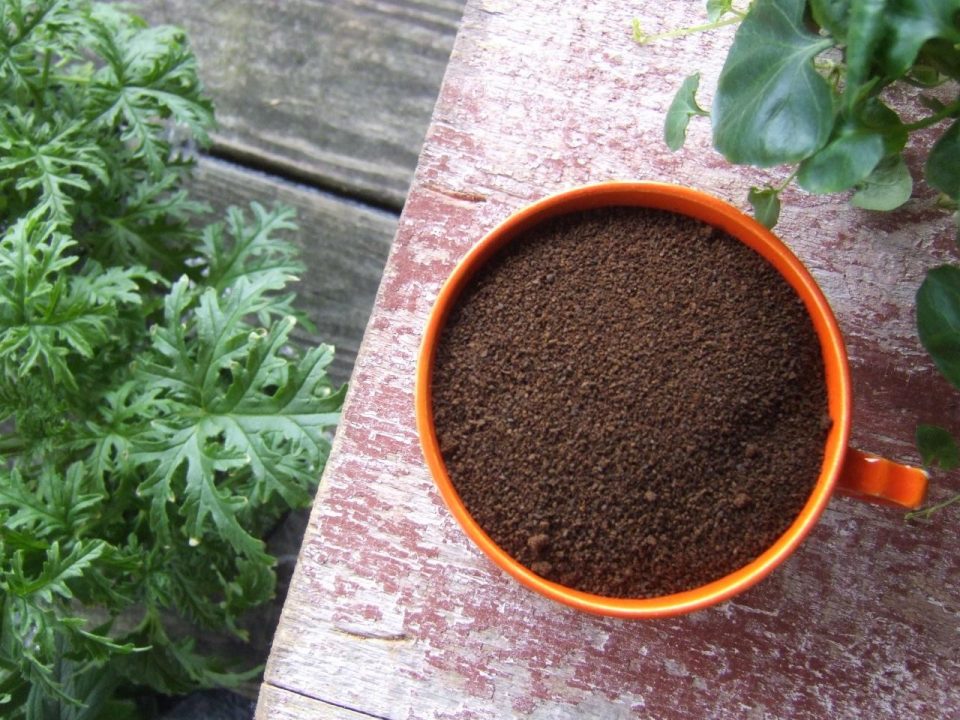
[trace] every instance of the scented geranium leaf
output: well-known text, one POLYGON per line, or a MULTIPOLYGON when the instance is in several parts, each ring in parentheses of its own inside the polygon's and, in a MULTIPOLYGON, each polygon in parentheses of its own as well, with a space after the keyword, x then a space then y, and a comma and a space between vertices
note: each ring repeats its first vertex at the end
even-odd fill
MULTIPOLYGON (((228 207, 226 224, 212 224, 205 229, 202 241, 203 269, 204 283, 222 293, 242 278, 250 287, 266 286, 271 290, 280 290, 288 283, 295 281, 304 268, 297 258, 298 248, 283 236, 281 232, 292 229, 293 210, 289 208, 279 207, 268 211, 255 202, 250 205, 252 220, 248 220, 248 214, 236 207, 228 207)), ((293 315, 311 331, 313 326, 310 320, 292 306, 293 294, 287 293, 280 295, 270 292, 270 302, 257 312, 257 321, 266 327, 275 319, 293 315)))
POLYGON ((331 355, 328 348, 313 349, 297 363, 285 354, 292 318, 273 325, 269 330, 256 331, 245 321, 268 305, 270 292, 282 287, 285 279, 279 272, 255 275, 254 283, 241 275, 222 297, 211 288, 194 300, 185 278, 174 285, 167 299, 165 325, 154 333, 155 360, 143 364, 137 372, 147 387, 158 387, 171 406, 170 419, 159 418, 147 435, 147 446, 137 454, 138 461, 155 466, 140 492, 151 497, 151 517, 158 532, 169 533, 168 503, 178 502, 191 541, 202 542, 208 517, 227 543, 251 558, 263 553, 262 544, 252 538, 237 519, 249 499, 233 493, 251 472, 261 484, 253 500, 259 502, 275 492, 291 504, 301 504, 310 497, 307 489, 317 479, 313 473, 324 459, 327 446, 321 433, 336 422, 341 397, 330 390, 325 371, 331 355))
POLYGON ((115 268, 105 272, 96 264, 86 266, 83 271, 70 273, 79 258, 70 251, 77 243, 57 230, 52 222, 43 222, 37 214, 21 219, 0 237, 0 355, 7 377, 23 378, 36 371, 71 389, 78 388, 70 362, 74 357, 91 358, 95 348, 108 342, 118 314, 118 306, 139 303, 137 279, 152 281, 156 277, 142 268, 115 268))
POLYGON ((686 138, 686 132, 690 119, 694 116, 709 116, 708 112, 702 109, 697 103, 696 98, 700 77, 699 73, 695 73, 684 80, 666 115, 665 124, 665 136, 668 147, 673 151, 679 150, 683 145, 686 138))
MULTIPOLYGON (((63 656, 55 665, 55 681, 59 683, 65 695, 76 702, 64 702, 59 698, 51 698, 38 694, 30 700, 35 706, 35 716, 42 719, 53 718, 60 720, 135 720, 138 715, 117 702, 111 702, 111 695, 116 690, 119 678, 109 667, 105 667, 100 663, 85 662, 63 656)), ((133 710, 136 706, 130 703, 133 710)))
POLYGON ((173 398, 195 402, 199 401, 200 383, 195 374, 195 364, 188 343, 189 326, 185 315, 196 299, 196 291, 188 277, 183 275, 171 288, 164 299, 164 323, 150 327, 150 339, 155 357, 146 356, 137 362, 135 369, 139 377, 146 385, 170 394, 173 398))
POLYGON ((270 368, 270 358, 279 359, 292 323, 278 323, 270 335, 251 352, 244 370, 236 373, 217 419, 224 432, 227 446, 242 451, 249 460, 253 476, 259 481, 254 489, 254 498, 259 502, 267 502, 273 493, 279 494, 290 506, 302 506, 309 502, 318 471, 326 458, 329 447, 325 432, 338 421, 343 392, 333 392, 326 375, 326 370, 333 356, 332 348, 322 346, 311 350, 296 364, 287 362, 281 367, 270 368))
POLYGON ((112 186, 108 198, 96 197, 97 207, 86 209, 86 214, 97 218, 98 225, 96 231, 84 236, 83 241, 94 257, 109 265, 147 264, 165 273, 182 272, 185 262, 190 255, 190 249, 199 239, 199 234, 190 228, 188 221, 208 208, 202 203, 190 200, 186 191, 177 188, 180 178, 178 173, 170 173, 154 181, 141 179, 125 192, 115 192, 112 186))
POLYGON ((960 267, 949 265, 943 265, 929 271, 917 293, 917 323, 919 338, 946 379, 960 389, 960 267))
POLYGON ((194 58, 181 30, 149 27, 119 5, 80 0, 0 0, 0 242, 0 509, 0 716, 101 720, 131 709, 110 698, 144 690, 183 693, 202 687, 233 684, 256 673, 237 674, 164 630, 169 613, 198 626, 243 637, 239 614, 272 594, 276 576, 260 539, 286 506, 307 503, 328 451, 328 435, 343 397, 325 378, 330 349, 299 350, 289 341, 294 309, 289 284, 302 270, 292 243, 282 237, 292 225, 289 211, 229 211, 222 225, 203 231, 200 205, 185 190, 193 139, 203 143, 212 124, 211 104, 201 91, 194 58), (92 626, 80 616, 90 609, 100 617, 143 617, 132 631, 92 626))
POLYGON ((41 80, 41 67, 38 59, 47 53, 63 56, 72 55, 77 45, 81 43, 84 29, 83 15, 77 11, 77 3, 63 0, 5 0, 0 6, 0 88, 6 98, 22 97, 41 80))
POLYGON ((171 409, 170 403, 159 397, 161 390, 155 387, 143 388, 135 381, 127 381, 117 388, 104 394, 98 406, 98 416, 89 420, 77 438, 73 440, 73 448, 86 451, 89 470, 102 487, 108 477, 133 475, 138 467, 130 459, 141 436, 147 431, 152 420, 168 414, 171 409))
POLYGON ((134 146, 136 156, 144 160, 154 177, 162 176, 171 148, 169 143, 157 130, 158 122, 167 119, 188 126, 199 141, 207 142, 207 130, 213 126, 212 104, 202 96, 195 60, 182 30, 169 26, 148 27, 111 6, 96 4, 91 17, 91 32, 95 40, 94 49, 106 62, 94 77, 90 115, 94 123, 121 129, 121 140, 134 146))
POLYGON ((939 38, 953 44, 960 43, 960 29, 957 22, 957 14, 960 10, 960 0, 888 0, 885 16, 887 29, 881 60, 883 72, 892 78, 904 75, 914 63, 921 49, 928 40, 939 38))
POLYGON ((943 427, 925 424, 919 424, 916 431, 916 441, 924 466, 929 467, 936 465, 946 471, 954 470, 960 463, 960 449, 950 432, 943 427))
POLYGON ((189 637, 175 640, 166 636, 154 637, 136 634, 133 639, 139 642, 150 642, 154 648, 152 652, 134 654, 116 661, 113 668, 135 686, 146 685, 165 695, 183 695, 201 688, 213 688, 234 687, 243 682, 256 678, 262 668, 254 668, 246 672, 229 672, 225 660, 195 651, 196 639, 189 637))
POLYGON ((106 543, 100 540, 76 541, 71 549, 65 556, 62 552, 59 542, 54 542, 48 547, 41 571, 38 575, 32 576, 24 570, 24 555, 22 551, 15 552, 12 559, 12 572, 5 577, 5 590, 14 596, 21 598, 29 598, 51 604, 56 596, 69 600, 75 597, 68 582, 81 578, 96 561, 103 555, 107 548, 106 543))
POLYGON ((810 0, 809 4, 814 21, 828 32, 840 43, 845 43, 850 22, 851 0, 810 0))
POLYGON ((276 233, 296 227, 292 222, 294 214, 291 208, 280 208, 269 212, 256 202, 251 205, 253 220, 249 221, 240 208, 228 207, 226 227, 222 224, 209 225, 205 230, 201 246, 206 263, 205 283, 221 292, 241 277, 253 281, 257 275, 278 272, 288 281, 296 280, 305 267, 296 259, 297 248, 276 233))
POLYGON ((925 165, 925 177, 930 184, 956 201, 960 201, 960 120, 957 120, 944 132, 931 149, 925 165))
POLYGON ((773 228, 777 223, 779 218, 781 207, 779 196, 779 192, 773 188, 764 188, 752 187, 748 195, 748 199, 752 207, 756 220, 768 228, 773 228))
POLYGON ((0 474, 0 508, 5 508, 9 514, 4 520, 4 528, 10 532, 25 527, 39 530, 38 537, 42 537, 45 532, 57 534, 62 530, 62 523, 55 513, 47 508, 41 497, 37 497, 30 489, 17 469, 13 468, 0 474))
POLYGON ((799 162, 817 151, 828 141, 833 124, 833 97, 831 88, 813 67, 813 58, 832 45, 832 41, 812 34, 804 26, 804 0, 757 0, 738 29, 718 81, 718 87, 712 110, 714 146, 731 162, 765 167, 778 164, 799 162))
MULTIPOLYGON (((237 356, 245 354, 244 348, 255 328, 247 322, 278 303, 274 292, 285 288, 288 277, 281 271, 258 273, 252 283, 243 275, 224 292, 222 304, 216 290, 208 289, 198 296, 197 289, 185 275, 173 285, 165 300, 163 325, 152 329, 153 348, 157 351, 155 361, 146 360, 137 367, 140 376, 168 391, 178 400, 203 405, 216 395, 221 372, 227 372, 237 356)), ((287 299, 282 298, 278 301, 283 304, 287 299)))
POLYGON ((36 480, 28 483, 16 466, 0 473, 0 508, 7 508, 9 515, 4 525, 11 530, 28 530, 38 539, 55 538, 61 536, 76 536, 82 533, 83 527, 94 520, 95 508, 103 502, 105 494, 86 473, 83 464, 78 462, 71 465, 63 475, 48 464, 32 473, 36 480))
POLYGON ((72 221, 72 209, 77 195, 91 189, 90 180, 95 179, 102 182, 107 178, 101 147, 84 137, 81 122, 76 120, 61 128, 57 122, 40 120, 35 113, 13 109, 0 118, 0 172, 4 178, 2 185, 34 198, 35 212, 68 226, 72 221))
POLYGON ((901 156, 898 155, 884 159, 860 185, 850 201, 852 205, 863 209, 881 211, 891 211, 908 201, 912 193, 913 180, 909 169, 901 156))
POLYGON ((797 175, 798 184, 807 191, 818 194, 839 192, 853 187, 867 178, 884 156, 885 148, 882 136, 877 133, 863 130, 854 130, 842 134, 816 153, 801 163, 797 175))
POLYGON ((220 488, 218 479, 246 466, 248 462, 244 454, 224 448, 217 423, 205 418, 198 418, 197 422, 179 428, 156 423, 154 431, 137 454, 137 461, 154 468, 150 476, 142 483, 138 492, 151 500, 150 520, 155 533, 171 542, 174 536, 168 506, 172 504, 184 519, 183 531, 192 546, 199 545, 207 529, 215 529, 225 541, 237 551, 249 557, 262 557, 265 553, 263 543, 241 526, 236 514, 248 503, 246 498, 232 494, 228 488, 220 488), (206 527, 208 518, 215 528, 206 527))
POLYGON ((45 551, 48 546, 47 542, 39 540, 33 536, 28 534, 19 532, 12 529, 6 525, 5 517, 0 513, 0 544, 0 548, 5 545, 10 551, 20 550, 24 550, 32 552, 37 551, 45 551))

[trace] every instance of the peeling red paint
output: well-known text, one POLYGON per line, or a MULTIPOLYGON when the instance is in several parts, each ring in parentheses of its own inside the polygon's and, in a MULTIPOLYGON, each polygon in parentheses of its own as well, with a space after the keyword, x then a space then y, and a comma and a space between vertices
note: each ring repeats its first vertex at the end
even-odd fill
MULTIPOLYGON (((731 167, 711 148, 707 124, 693 123, 686 149, 671 154, 661 141, 663 114, 682 78, 694 68, 703 69, 703 96, 708 100, 730 36, 697 36, 640 48, 629 36, 632 15, 647 15, 651 30, 700 22, 703 3, 645 3, 478 0, 469 3, 358 361, 336 445, 328 464, 267 671, 267 683, 387 718, 623 717, 690 718, 790 717, 795 720, 848 717, 960 717, 957 641, 960 624, 960 545, 955 513, 923 524, 906 524, 900 512, 836 498, 801 549, 761 584, 721 606, 676 619, 640 623, 595 617, 560 607, 518 586, 467 541, 439 498, 422 459, 413 421, 413 377, 422 330, 437 290, 455 263, 475 241, 522 204, 571 185, 613 178, 654 179, 694 185, 746 208, 746 190, 784 173, 731 167)), ((855 391, 854 442, 866 449, 914 461, 913 431, 918 420, 960 425, 956 396, 926 358, 912 328, 912 296, 926 269, 955 255, 952 221, 934 207, 934 194, 922 191, 898 213, 879 215, 852 210, 837 196, 812 196, 791 188, 777 232, 820 281, 847 338, 855 391)), ((960 490, 955 475, 934 477, 934 500, 960 490)))

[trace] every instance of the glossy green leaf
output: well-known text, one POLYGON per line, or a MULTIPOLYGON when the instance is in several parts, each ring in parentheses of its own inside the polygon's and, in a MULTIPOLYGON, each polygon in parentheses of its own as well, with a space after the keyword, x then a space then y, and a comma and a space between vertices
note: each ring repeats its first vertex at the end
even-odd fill
POLYGON ((917 293, 917 323, 919 338, 940 371, 955 387, 960 388, 960 267, 952 265, 943 265, 929 271, 917 293))
POLYGON ((925 467, 932 467, 936 465, 946 471, 956 468, 960 463, 960 448, 949 431, 942 427, 933 425, 922 424, 917 426, 916 435, 916 443, 925 467))
POLYGON ((666 115, 664 128, 666 142, 671 151, 677 151, 682 147, 685 141, 687 127, 691 117, 699 115, 706 116, 710 114, 698 105, 695 97, 698 89, 700 77, 699 73, 695 73, 684 80, 666 115))
MULTIPOLYGON (((918 64, 914 64, 908 73, 908 77, 911 82, 918 85, 926 87, 934 87, 938 86, 941 80, 941 76, 937 69, 929 65, 918 64)), ((926 107, 928 103, 921 101, 926 107)), ((931 98, 926 99, 931 101, 931 98)))
POLYGON ((940 84, 947 78, 960 79, 960 47, 954 42, 941 38, 931 38, 923 45, 910 74, 915 77, 919 74, 921 80, 925 80, 929 84, 940 84), (916 73, 919 66, 920 72, 916 73))
POLYGON ((913 180, 908 167, 900 155, 884 159, 860 186, 856 193, 851 197, 851 204, 857 207, 869 210, 882 211, 889 211, 901 206, 911 197, 913 186, 913 180))
POLYGON ((715 147, 731 162, 763 167, 800 161, 816 152, 828 142, 833 124, 833 95, 828 83, 815 71, 812 61, 818 54, 832 45, 832 41, 812 34, 804 26, 804 1, 800 0, 757 0, 738 30, 718 81, 718 88, 713 107, 713 139, 715 147))
POLYGON ((931 185, 955 200, 960 200, 960 120, 953 123, 936 142, 929 153, 925 167, 925 175, 927 180, 931 185))
POLYGON ((846 52, 846 82, 844 92, 845 105, 850 109, 854 106, 863 87, 868 81, 874 60, 875 53, 886 28, 884 21, 884 14, 887 0, 852 0, 846 52))
POLYGON ((856 110, 857 126, 865 130, 878 133, 883 137, 884 143, 885 155, 892 155, 899 154, 906 144, 909 134, 898 114, 877 97, 873 97, 861 102, 856 110))
POLYGON ((777 223, 779 218, 781 207, 778 191, 772 188, 762 188, 752 187, 749 192, 748 199, 751 205, 756 219, 763 225, 768 228, 773 228, 777 223))
POLYGON ((906 73, 914 62, 925 43, 934 38, 941 38, 955 44, 960 42, 960 31, 957 24, 956 15, 960 8, 960 0, 890 0, 885 14, 888 33, 884 43, 884 52, 882 56, 882 67, 884 72, 891 77, 897 77, 906 73))
POLYGON ((877 133, 862 131, 856 131, 851 133, 842 135, 800 165, 797 177, 798 184, 809 192, 821 194, 843 191, 853 187, 867 178, 884 156, 884 139, 877 133))
POLYGON ((840 42, 845 42, 849 23, 851 0, 810 0, 810 7, 812 16, 815 22, 840 42))

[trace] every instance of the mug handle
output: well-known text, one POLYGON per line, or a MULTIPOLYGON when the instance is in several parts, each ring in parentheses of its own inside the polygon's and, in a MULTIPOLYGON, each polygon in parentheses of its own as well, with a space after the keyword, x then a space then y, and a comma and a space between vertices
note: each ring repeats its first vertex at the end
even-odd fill
POLYGON ((918 508, 923 502, 926 494, 928 478, 927 472, 921 468, 900 464, 884 458, 852 448, 848 448, 836 486, 837 493, 874 503, 911 508, 918 508))

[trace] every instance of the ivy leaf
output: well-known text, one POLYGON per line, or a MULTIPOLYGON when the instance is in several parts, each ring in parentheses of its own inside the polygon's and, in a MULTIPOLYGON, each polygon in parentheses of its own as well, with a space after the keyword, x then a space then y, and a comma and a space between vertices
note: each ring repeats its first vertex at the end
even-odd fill
POLYGON ((955 44, 960 42, 960 31, 956 23, 956 14, 960 9, 960 3, 956 0, 890 0, 885 13, 887 34, 881 59, 883 72, 890 77, 898 77, 904 75, 914 62, 925 43, 934 38, 940 38, 955 44))
POLYGON ((672 102, 665 117, 665 137, 668 147, 673 151, 679 150, 685 142, 687 127, 692 116, 709 116, 709 113, 699 106, 695 97, 699 86, 700 74, 696 73, 687 77, 683 82, 672 102))
POLYGON ((732 0, 707 0, 706 6, 708 21, 712 23, 717 21, 725 14, 733 11, 733 4, 732 0))
POLYGON ((833 123, 833 97, 831 88, 813 67, 813 58, 832 45, 834 41, 811 34, 804 26, 804 0, 757 0, 738 30, 720 75, 713 107, 713 138, 715 147, 732 163, 766 167, 778 164, 799 162, 817 151, 828 141, 833 123))
POLYGON ((960 119, 951 125, 936 142, 929 153, 925 167, 925 173, 927 180, 931 185, 955 200, 960 200, 960 141, 960 119))
POLYGON ((852 205, 866 210, 889 211, 901 206, 909 200, 913 187, 913 180, 909 169, 901 156, 898 155, 884 159, 860 185, 850 201, 852 205))
POLYGON ((849 23, 849 34, 847 38, 846 59, 847 70, 844 97, 846 107, 850 109, 855 106, 862 91, 870 76, 876 50, 886 29, 884 21, 887 0, 852 0, 849 23))
POLYGON ((810 0, 811 13, 816 24, 826 30, 839 42, 845 43, 849 24, 851 0, 810 0))
POLYGON ((901 170, 895 160, 906 143, 908 133, 898 115, 878 98, 858 102, 854 117, 840 120, 834 138, 822 149, 801 163, 798 170, 797 179, 800 186, 812 193, 831 193, 844 191, 850 188, 872 186, 871 192, 861 196, 858 202, 871 202, 877 206, 897 200, 906 185, 907 195, 898 204, 905 202, 913 186, 905 167, 901 170), (882 164, 885 171, 876 172, 882 164))
POLYGON ((779 197, 779 192, 773 188, 764 188, 752 187, 749 192, 748 199, 753 209, 755 218, 763 225, 769 229, 774 227, 778 221, 781 209, 781 205, 779 197))
POLYGON ((910 71, 909 76, 923 85, 932 86, 941 85, 946 78, 960 78, 960 55, 957 51, 956 43, 943 38, 931 38, 922 46, 916 61, 910 71))
POLYGON ((880 134, 884 140, 885 155, 890 156, 899 154, 905 146, 909 136, 909 132, 898 114, 877 97, 871 97, 861 102, 856 110, 856 122, 853 126, 880 134))
POLYGON ((850 188, 865 180, 873 171, 884 155, 885 148, 882 136, 874 132, 862 130, 854 130, 842 134, 820 150, 800 164, 797 176, 798 184, 809 192, 821 194, 839 192, 850 188))
POLYGON ((918 334, 923 345, 927 350, 940 371, 955 387, 960 388, 960 267, 949 265, 943 265, 929 271, 919 289, 916 296, 918 334))
POLYGON ((950 432, 943 427, 925 424, 919 424, 916 431, 916 442, 922 458, 923 465, 928 468, 938 464, 945 471, 952 470, 960 465, 960 449, 950 432))

